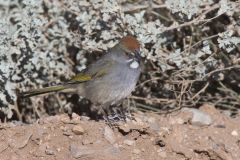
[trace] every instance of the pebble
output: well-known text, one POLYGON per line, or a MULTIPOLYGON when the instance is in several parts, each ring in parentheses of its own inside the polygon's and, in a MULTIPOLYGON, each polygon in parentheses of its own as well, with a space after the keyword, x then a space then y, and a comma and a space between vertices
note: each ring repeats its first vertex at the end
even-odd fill
POLYGON ((135 141, 131 140, 127 140, 129 139, 125 140, 124 139, 123 143, 129 146, 131 146, 135 144, 135 141))
POLYGON ((63 135, 68 136, 72 136, 72 133, 67 130, 68 131, 63 131, 63 135))
POLYGON ((77 135, 82 135, 86 132, 85 131, 81 125, 75 125, 72 129, 73 133, 75 133, 77 135))
POLYGON ((93 144, 95 142, 94 139, 89 140, 91 139, 83 139, 82 142, 83 145, 93 144))
POLYGON ((166 158, 167 157, 167 153, 164 151, 158 151, 158 155, 162 158, 166 158))
POLYGON ((148 135, 142 135, 140 136, 144 139, 148 138, 148 135))
POLYGON ((235 130, 234 129, 231 133, 232 136, 238 136, 238 132, 235 130))
POLYGON ((60 119, 60 121, 64 123, 65 124, 79 124, 80 122, 80 116, 75 113, 72 114, 72 119, 71 119, 67 116, 62 116, 60 119))
POLYGON ((90 119, 90 117, 86 116, 82 116, 79 118, 83 121, 89 121, 90 119))
POLYGON ((210 115, 198 109, 190 108, 184 108, 183 111, 191 112, 193 115, 191 120, 191 124, 193 125, 200 126, 204 126, 211 125, 212 123, 212 119, 210 115))
POLYGON ((133 152, 135 154, 140 154, 141 152, 142 151, 138 149, 134 149, 133 152))
POLYGON ((70 122, 70 121, 69 117, 64 116, 62 117, 61 117, 60 121, 64 123, 65 124, 69 124, 70 122))
POLYGON ((129 133, 131 131, 130 127, 126 124, 119 126, 119 129, 125 133, 129 133))
POLYGON ((150 117, 146 120, 150 123, 155 123, 156 121, 157 120, 153 117, 150 117))
POLYGON ((80 120, 80 116, 78 114, 74 113, 72 113, 72 119, 75 119, 80 120))
POLYGON ((108 142, 112 144, 115 143, 116 139, 113 131, 109 126, 106 126, 104 129, 104 137, 108 142))
POLYGON ((176 121, 177 124, 184 124, 184 120, 181 118, 177 118, 176 121))
POLYGON ((156 122, 152 123, 149 123, 149 125, 150 129, 157 132, 160 131, 160 127, 158 123, 156 122))
POLYGON ((163 140, 159 139, 157 139, 155 143, 157 145, 160 147, 165 147, 166 145, 166 144, 163 140))
POLYGON ((45 151, 46 154, 49 155, 55 155, 55 152, 51 149, 47 148, 45 151))
POLYGON ((90 149, 88 147, 84 146, 80 146, 73 144, 71 144, 69 148, 70 152, 74 158, 77 158, 86 157, 90 155, 92 155, 96 152, 94 151, 96 150, 90 149))

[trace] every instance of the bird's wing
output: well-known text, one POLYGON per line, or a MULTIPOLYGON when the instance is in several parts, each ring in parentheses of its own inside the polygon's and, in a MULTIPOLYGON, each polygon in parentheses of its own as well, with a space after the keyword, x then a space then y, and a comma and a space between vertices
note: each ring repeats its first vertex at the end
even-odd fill
POLYGON ((80 83, 91 80, 99 78, 107 74, 114 64, 115 63, 117 63, 114 60, 103 57, 104 58, 100 59, 94 63, 90 65, 86 71, 78 74, 73 77, 72 78, 68 83, 72 84, 75 83, 80 83))
POLYGON ((34 89, 20 94, 21 97, 29 97, 46 93, 50 92, 59 91, 70 89, 69 91, 71 91, 71 89, 74 89, 74 85, 77 88, 75 84, 77 84, 92 80, 99 78, 100 78, 105 75, 109 72, 109 69, 111 69, 115 62, 114 60, 113 60, 109 57, 104 56, 102 59, 100 59, 88 67, 88 68, 85 72, 81 73, 78 74, 73 77, 67 82, 59 85, 42 88, 38 89, 34 89))
POLYGON ((88 81, 92 79, 92 76, 88 74, 80 73, 78 74, 71 78, 72 79, 68 82, 81 82, 88 81))

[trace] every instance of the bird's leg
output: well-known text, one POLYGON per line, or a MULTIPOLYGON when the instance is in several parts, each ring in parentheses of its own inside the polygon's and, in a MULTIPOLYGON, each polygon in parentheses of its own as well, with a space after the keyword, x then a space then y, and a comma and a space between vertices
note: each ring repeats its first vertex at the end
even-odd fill
POLYGON ((128 99, 124 99, 122 103, 122 107, 123 105, 122 109, 124 110, 121 110, 122 112, 125 111, 127 112, 123 113, 124 114, 125 122, 127 119, 134 120, 134 118, 131 113, 131 107, 130 100, 128 99))
POLYGON ((123 99, 122 100, 115 104, 113 108, 112 109, 114 115, 110 118, 118 121, 122 121, 126 122, 128 118, 129 119, 132 119, 131 113, 130 112, 129 105, 128 101, 127 101, 123 99))
POLYGON ((103 104, 94 104, 94 108, 97 108, 98 112, 98 116, 100 114, 104 120, 109 126, 109 127, 113 128, 112 122, 113 122, 111 119, 110 120, 108 114, 105 109, 105 108, 109 108, 105 106, 107 106, 107 104, 101 105, 103 104))
POLYGON ((103 116, 103 119, 106 121, 104 122, 108 122, 107 123, 111 129, 112 127, 113 129, 114 122, 111 118, 110 120, 107 112, 106 112, 102 106, 100 106, 103 116))
POLYGON ((125 121, 126 122, 125 114, 123 110, 121 109, 123 109, 121 105, 122 104, 117 104, 119 105, 114 105, 112 108, 112 114, 110 115, 110 119, 116 122, 121 121, 125 121))

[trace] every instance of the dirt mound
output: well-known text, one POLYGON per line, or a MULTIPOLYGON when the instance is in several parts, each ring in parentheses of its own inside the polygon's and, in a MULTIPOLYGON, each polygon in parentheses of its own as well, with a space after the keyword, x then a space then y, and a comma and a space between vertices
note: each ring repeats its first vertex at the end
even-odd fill
POLYGON ((166 115, 160 115, 149 113, 138 112, 133 115, 133 119, 126 122, 119 122, 110 127, 102 121, 99 122, 91 120, 87 117, 83 117, 73 114, 72 120, 66 115, 60 115, 40 119, 36 123, 27 125, 25 124, 14 123, 0 124, 0 160, 15 159, 27 159, 32 160, 45 159, 72 160, 76 159, 107 160, 123 160, 127 159, 142 160, 177 159, 197 159, 206 160, 210 159, 225 160, 237 160, 240 156, 240 136, 239 138, 240 128, 239 123, 240 117, 230 118, 226 115, 222 114, 212 106, 205 105, 198 110, 192 109, 185 109, 178 112, 166 115))

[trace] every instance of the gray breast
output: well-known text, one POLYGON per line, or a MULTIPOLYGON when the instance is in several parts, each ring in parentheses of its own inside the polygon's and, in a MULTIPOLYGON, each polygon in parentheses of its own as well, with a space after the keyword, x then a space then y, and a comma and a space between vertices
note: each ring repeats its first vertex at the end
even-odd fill
POLYGON ((130 68, 130 66, 125 63, 118 63, 115 65, 110 69, 108 74, 96 80, 87 82, 85 89, 86 93, 86 98, 90 99, 93 103, 106 104, 112 104, 116 103, 122 99, 123 99, 130 95, 132 91, 133 91, 135 87, 140 74, 140 68, 136 68, 134 69, 130 68))

